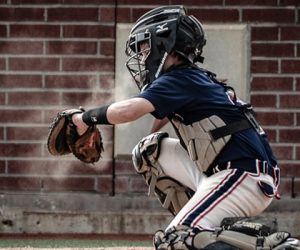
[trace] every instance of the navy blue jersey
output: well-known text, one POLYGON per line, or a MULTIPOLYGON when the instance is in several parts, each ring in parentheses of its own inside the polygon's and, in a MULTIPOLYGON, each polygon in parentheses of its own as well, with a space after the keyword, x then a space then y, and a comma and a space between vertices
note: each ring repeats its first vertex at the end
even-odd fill
MULTIPOLYGON (((152 103, 156 110, 151 114, 156 118, 161 119, 167 117, 170 119, 176 114, 183 118, 184 123, 188 125, 212 115, 217 115, 227 124, 244 119, 244 115, 239 108, 229 97, 223 85, 214 83, 205 71, 194 68, 178 68, 164 74, 154 81, 148 89, 138 95, 138 96, 146 99, 152 103)), ((220 153, 215 162, 217 164, 229 161, 243 159, 253 158, 267 161, 270 165, 275 166, 277 163, 265 136, 257 133, 255 129, 250 128, 234 134, 231 139, 222 152, 220 153)))

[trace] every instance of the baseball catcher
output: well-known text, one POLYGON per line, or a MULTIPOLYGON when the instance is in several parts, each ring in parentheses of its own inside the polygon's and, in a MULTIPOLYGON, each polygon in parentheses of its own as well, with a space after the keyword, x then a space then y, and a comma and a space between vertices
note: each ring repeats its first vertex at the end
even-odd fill
POLYGON ((223 219, 230 217, 250 217, 258 215, 266 209, 274 198, 278 198, 278 187, 280 180, 280 171, 266 135, 255 119, 251 105, 237 98, 233 89, 217 79, 214 73, 199 67, 199 63, 203 62, 202 51, 206 43, 206 37, 202 24, 194 16, 188 15, 183 7, 170 5, 153 9, 139 18, 131 30, 126 45, 127 67, 141 92, 134 97, 85 111, 81 110, 71 110, 60 113, 56 119, 49 137, 48 148, 55 156, 71 152, 80 159, 86 162, 96 162, 99 158, 102 146, 100 140, 101 136, 94 130, 97 124, 118 124, 132 122, 149 113, 159 120, 168 119, 179 138, 170 138, 166 133, 157 131, 141 139, 132 152, 133 164, 136 172, 144 178, 149 188, 149 194, 155 194, 162 205, 175 216, 164 231, 158 231, 154 237, 154 245, 156 250, 240 249, 246 250, 271 249, 287 241, 290 235, 285 232, 265 232, 264 227, 248 221, 219 228, 223 219), (223 243, 232 248, 219 248, 223 243))
POLYGON ((81 161, 85 163, 95 163, 100 159, 103 148, 102 137, 100 132, 96 125, 87 126, 87 128, 83 129, 79 132, 73 122, 72 118, 74 114, 80 114, 84 112, 83 107, 78 109, 71 109, 59 112, 51 124, 47 142, 48 150, 52 155, 57 156, 65 155, 71 153, 81 161))

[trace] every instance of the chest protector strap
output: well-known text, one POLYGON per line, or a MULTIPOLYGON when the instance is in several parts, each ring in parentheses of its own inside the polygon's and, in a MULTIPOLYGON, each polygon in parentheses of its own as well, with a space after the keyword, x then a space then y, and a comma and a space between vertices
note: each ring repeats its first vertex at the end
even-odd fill
POLYGON ((214 131, 215 129, 220 128, 226 126, 225 122, 219 117, 214 115, 199 121, 195 122, 190 125, 186 125, 177 119, 172 119, 172 124, 176 127, 179 134, 186 147, 191 160, 195 162, 195 163, 201 171, 205 172, 216 157, 221 151, 231 138, 231 134, 219 137, 218 139, 214 139, 210 131, 214 131))

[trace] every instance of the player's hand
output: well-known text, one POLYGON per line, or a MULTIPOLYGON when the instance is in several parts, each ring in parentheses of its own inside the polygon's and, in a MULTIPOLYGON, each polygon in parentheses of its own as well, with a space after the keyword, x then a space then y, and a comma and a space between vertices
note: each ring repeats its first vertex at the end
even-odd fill
POLYGON ((83 122, 82 117, 83 113, 79 113, 81 114, 75 114, 72 116, 72 120, 76 127, 77 131, 77 132, 79 135, 80 136, 84 134, 87 130, 88 129, 88 125, 83 122))

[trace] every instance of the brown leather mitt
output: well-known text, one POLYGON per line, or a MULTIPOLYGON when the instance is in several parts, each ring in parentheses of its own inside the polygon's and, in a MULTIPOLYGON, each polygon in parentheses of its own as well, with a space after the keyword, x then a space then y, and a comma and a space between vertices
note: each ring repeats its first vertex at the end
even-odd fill
POLYGON ((84 134, 80 136, 77 132, 76 127, 72 121, 72 117, 74 114, 83 113, 85 109, 79 108, 81 109, 71 109, 60 112, 57 115, 50 126, 50 129, 47 140, 47 144, 49 153, 55 156, 60 156, 65 155, 71 153, 75 156, 81 161, 85 163, 93 163, 97 162, 100 158, 103 151, 103 146, 101 133, 99 129, 95 126, 90 126, 84 134))

